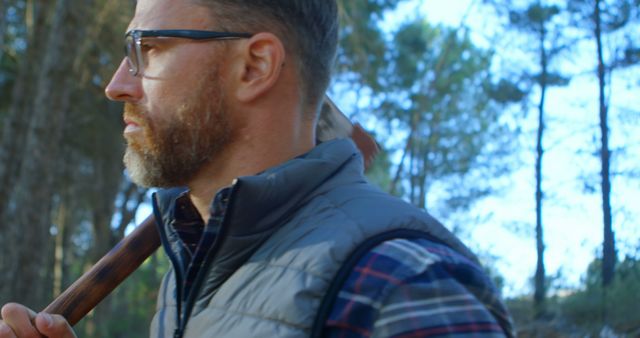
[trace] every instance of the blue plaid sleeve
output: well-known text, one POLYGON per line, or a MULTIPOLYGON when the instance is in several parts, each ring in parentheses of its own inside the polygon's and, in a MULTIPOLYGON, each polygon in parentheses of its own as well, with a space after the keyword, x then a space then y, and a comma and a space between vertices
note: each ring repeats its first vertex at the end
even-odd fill
POLYGON ((424 239, 394 239, 382 243, 361 258, 339 293, 325 326, 325 332, 328 337, 463 337, 513 337, 511 320, 492 283, 477 264, 447 247, 424 239))

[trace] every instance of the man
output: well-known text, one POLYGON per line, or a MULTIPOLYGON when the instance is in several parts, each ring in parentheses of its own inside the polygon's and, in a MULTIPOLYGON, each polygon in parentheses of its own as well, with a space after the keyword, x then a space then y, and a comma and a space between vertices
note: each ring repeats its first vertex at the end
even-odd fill
MULTIPOLYGON (((370 186, 362 175, 362 160, 351 141, 337 140, 316 145, 315 122, 329 79, 337 42, 337 12, 335 0, 268 1, 264 0, 139 0, 126 37, 127 54, 105 91, 110 99, 124 102, 125 137, 128 145, 124 160, 132 180, 142 185, 166 188, 153 196, 154 211, 163 245, 173 265, 160 287, 157 310, 151 326, 151 337, 301 337, 305 336, 362 337, 470 335, 481 337, 511 336, 511 322, 495 291, 473 256, 459 241, 429 215, 370 186)), ((1 337, 74 337, 63 317, 36 313, 20 305, 10 304, 2 308, 1 337)))

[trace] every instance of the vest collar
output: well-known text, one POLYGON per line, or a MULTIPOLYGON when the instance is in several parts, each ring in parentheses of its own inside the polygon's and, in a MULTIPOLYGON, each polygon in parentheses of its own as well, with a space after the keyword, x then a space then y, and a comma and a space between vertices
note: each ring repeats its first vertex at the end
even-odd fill
MULTIPOLYGON (((363 160, 358 150, 350 140, 342 139, 321 143, 309 152, 254 176, 239 177, 235 182, 234 205, 230 215, 229 235, 238 236, 245 236, 261 232, 269 228, 283 218, 294 208, 321 191, 312 193, 327 181, 339 170, 346 170, 351 172, 350 178, 354 180, 363 180, 363 160)), ((165 225, 169 224, 173 221, 176 200, 188 190, 184 187, 159 190, 156 194, 156 205, 165 225)))

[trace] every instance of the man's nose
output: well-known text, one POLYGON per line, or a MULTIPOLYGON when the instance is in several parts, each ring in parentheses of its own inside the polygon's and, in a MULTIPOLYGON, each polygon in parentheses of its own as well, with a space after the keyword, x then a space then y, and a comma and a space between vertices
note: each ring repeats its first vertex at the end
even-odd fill
POLYGON ((135 102, 141 99, 142 95, 142 88, 140 78, 134 76, 130 74, 128 64, 125 58, 123 59, 113 76, 110 82, 105 89, 105 95, 112 101, 135 102))

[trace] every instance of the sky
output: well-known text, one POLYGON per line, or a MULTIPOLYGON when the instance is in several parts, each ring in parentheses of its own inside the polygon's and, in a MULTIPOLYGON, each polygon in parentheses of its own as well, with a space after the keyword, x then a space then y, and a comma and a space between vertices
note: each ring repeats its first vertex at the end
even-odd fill
MULTIPOLYGON (((559 69, 576 74, 568 87, 550 89, 546 106, 548 121, 544 145, 546 152, 543 158, 543 187, 545 194, 543 205, 543 222, 546 246, 545 261, 548 275, 560 277, 553 281, 558 288, 578 286, 588 265, 601 250, 602 236, 602 217, 598 158, 593 155, 598 149, 599 138, 597 96, 597 83, 587 55, 590 45, 584 45, 574 51, 572 60, 559 64, 559 69), (585 188, 585 182, 591 182, 593 191, 585 188)), ((532 293, 531 280, 535 272, 536 255, 534 234, 535 216, 534 190, 535 132, 537 125, 537 112, 532 110, 523 121, 523 148, 517 155, 523 165, 507 177, 509 188, 479 202, 471 213, 472 218, 485 220, 477 224, 468 225, 468 234, 464 239, 474 250, 497 257, 494 266, 506 280, 504 294, 509 297, 532 293)), ((640 156, 640 133, 636 132, 640 124, 640 75, 636 66, 635 70, 617 73, 613 80, 610 115, 611 131, 611 148, 615 152, 614 169, 637 167, 640 156)), ((463 19, 472 28, 474 41, 478 46, 501 48, 491 42, 498 25, 494 16, 479 6, 480 1, 475 1, 470 11, 471 0, 440 1, 436 0, 414 0, 404 2, 397 11, 388 17, 387 28, 393 30, 394 26, 420 15, 426 16, 428 21, 458 27, 463 19)), ((626 254, 635 254, 640 242, 639 212, 635 206, 640 199, 640 183, 637 178, 615 177, 612 186, 612 206, 614 210, 614 226, 620 259, 626 254)), ((513 52, 500 52, 501 59, 508 62, 510 57, 522 57, 522 52, 514 48, 513 52)))

